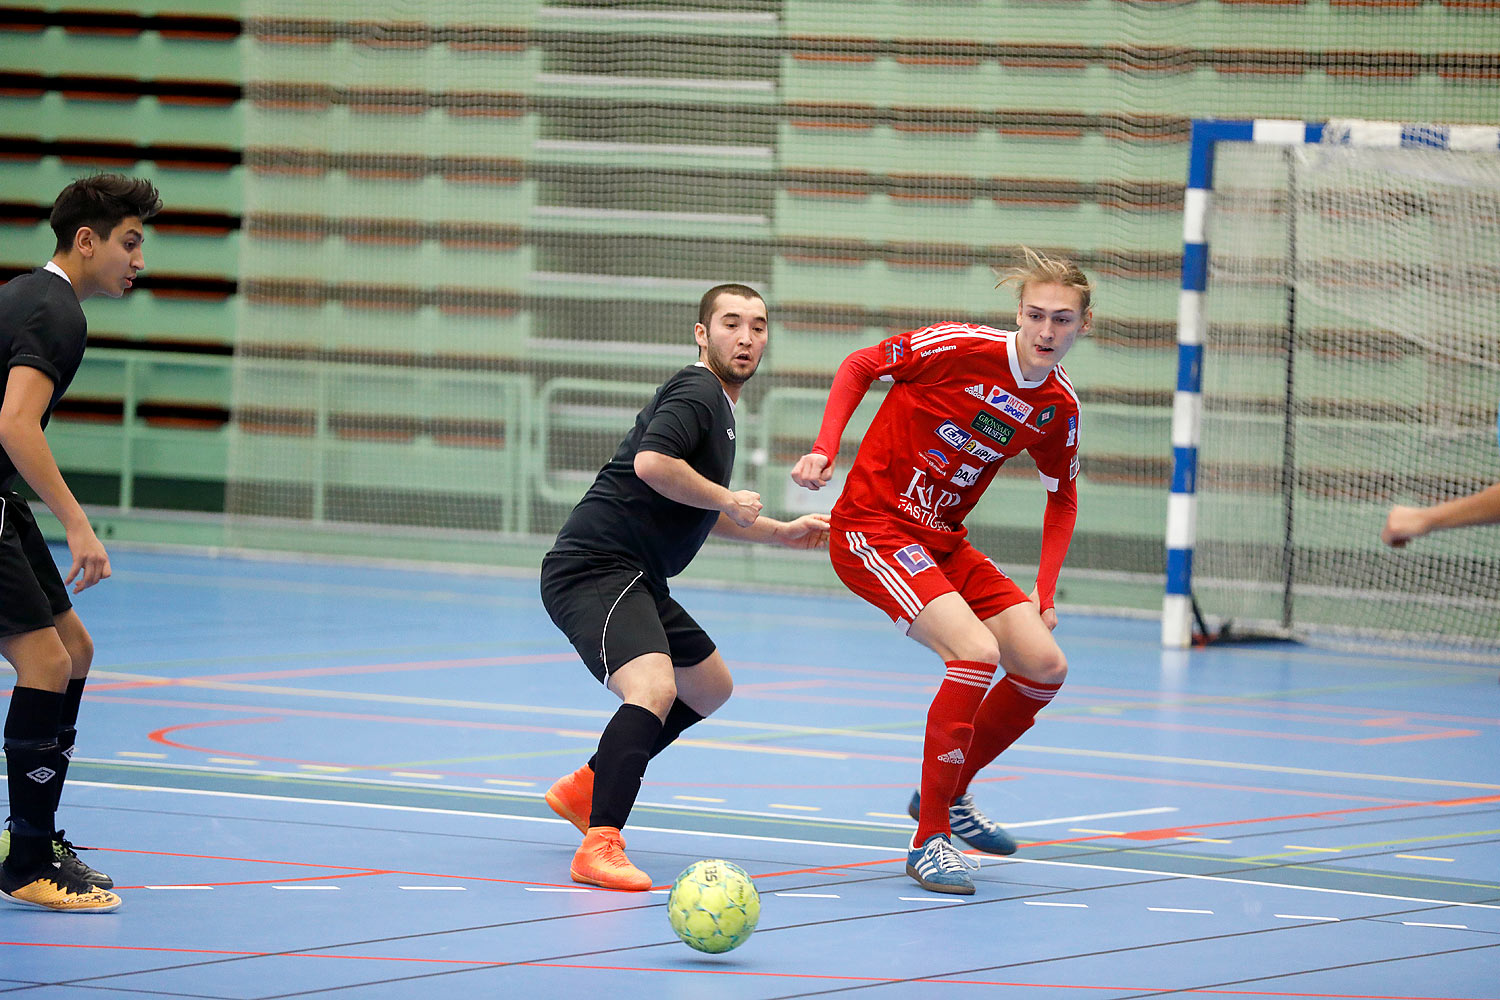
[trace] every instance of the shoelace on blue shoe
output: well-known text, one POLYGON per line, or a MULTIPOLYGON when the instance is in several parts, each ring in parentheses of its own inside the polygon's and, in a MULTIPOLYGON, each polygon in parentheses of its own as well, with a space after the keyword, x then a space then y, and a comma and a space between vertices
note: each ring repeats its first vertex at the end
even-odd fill
POLYGON ((928 845, 924 853, 925 859, 933 862, 938 870, 946 873, 961 872, 965 869, 978 870, 981 866, 980 860, 970 857, 952 846, 950 842, 941 838, 937 838, 928 845))

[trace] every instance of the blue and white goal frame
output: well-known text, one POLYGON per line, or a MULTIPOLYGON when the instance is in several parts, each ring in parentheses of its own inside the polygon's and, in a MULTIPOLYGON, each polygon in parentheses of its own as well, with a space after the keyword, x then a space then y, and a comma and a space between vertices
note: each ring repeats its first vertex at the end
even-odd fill
POLYGON ((1178 319, 1178 370, 1171 431, 1174 458, 1166 525, 1166 585, 1162 621, 1162 642, 1166 648, 1187 648, 1193 639, 1192 559, 1196 535, 1196 485, 1202 411, 1201 379, 1205 328, 1204 295, 1207 290, 1209 250, 1205 230, 1212 189, 1215 151, 1219 142, 1247 142, 1284 146, 1324 142, 1325 132, 1342 144, 1390 148, 1413 146, 1461 150, 1500 150, 1500 130, 1490 126, 1422 125, 1337 119, 1328 123, 1268 119, 1246 120, 1199 119, 1191 122, 1189 165, 1184 207, 1184 243, 1178 319))

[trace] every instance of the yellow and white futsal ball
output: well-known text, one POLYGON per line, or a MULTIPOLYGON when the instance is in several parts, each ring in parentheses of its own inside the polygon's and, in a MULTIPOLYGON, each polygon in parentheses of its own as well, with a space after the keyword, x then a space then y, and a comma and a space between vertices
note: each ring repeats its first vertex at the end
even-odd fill
POLYGON ((683 871, 674 882, 668 897, 669 924, 681 940, 698 951, 709 953, 727 952, 743 944, 755 929, 760 915, 760 899, 752 880, 742 868, 723 860, 700 860, 683 871))

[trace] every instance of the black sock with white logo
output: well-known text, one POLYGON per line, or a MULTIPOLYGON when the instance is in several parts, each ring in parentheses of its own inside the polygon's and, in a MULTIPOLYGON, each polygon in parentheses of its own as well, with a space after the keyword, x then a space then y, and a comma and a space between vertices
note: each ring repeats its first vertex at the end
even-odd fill
POLYGON ((57 736, 64 697, 62 693, 18 686, 13 690, 4 726, 4 748, 7 766, 7 784, 11 816, 11 845, 5 864, 12 871, 22 871, 51 859, 56 796, 61 779, 57 767, 57 736))

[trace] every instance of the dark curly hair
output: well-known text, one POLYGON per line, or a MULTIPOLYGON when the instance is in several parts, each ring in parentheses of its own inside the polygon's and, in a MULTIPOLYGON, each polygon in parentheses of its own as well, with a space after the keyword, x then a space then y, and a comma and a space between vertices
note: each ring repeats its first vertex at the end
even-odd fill
POLYGON ((79 228, 87 227, 106 240, 118 224, 126 218, 137 217, 145 222, 161 211, 162 203, 157 189, 150 181, 112 173, 100 173, 76 180, 63 189, 55 201, 48 221, 57 238, 56 253, 70 251, 79 228))

